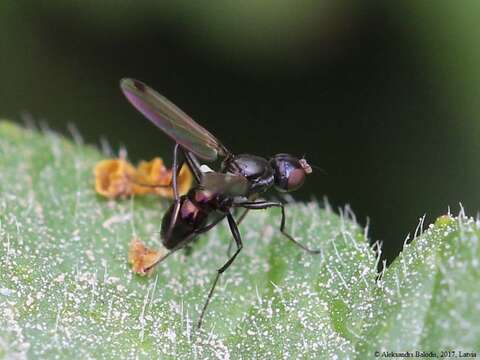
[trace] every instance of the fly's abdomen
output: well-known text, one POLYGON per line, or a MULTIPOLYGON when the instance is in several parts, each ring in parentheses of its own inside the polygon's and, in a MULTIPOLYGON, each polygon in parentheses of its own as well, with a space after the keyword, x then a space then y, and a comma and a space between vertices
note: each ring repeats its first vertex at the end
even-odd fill
POLYGON ((173 249, 185 242, 193 240, 195 234, 195 230, 199 230, 206 225, 208 214, 200 208, 186 196, 182 196, 180 199, 180 209, 176 220, 172 223, 172 219, 174 207, 174 204, 172 204, 163 218, 161 230, 162 244, 168 249, 173 249), (168 234, 170 226, 172 226, 170 234, 168 234))

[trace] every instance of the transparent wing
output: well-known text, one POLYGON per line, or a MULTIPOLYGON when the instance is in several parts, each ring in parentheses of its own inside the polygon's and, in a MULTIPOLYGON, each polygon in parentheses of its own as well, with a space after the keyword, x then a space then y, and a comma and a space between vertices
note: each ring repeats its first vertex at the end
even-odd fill
POLYGON ((183 147, 196 155, 203 160, 214 161, 218 155, 225 156, 229 153, 224 146, 209 132, 201 126, 171 102, 151 88, 138 80, 125 78, 121 80, 120 86, 124 94, 132 105, 146 117, 175 141, 183 147))
POLYGON ((208 172, 203 174, 203 177, 200 185, 204 188, 210 190, 214 192, 218 192, 226 195, 235 196, 243 196, 247 194, 249 187, 249 183, 247 179, 241 175, 237 175, 228 173, 208 172))

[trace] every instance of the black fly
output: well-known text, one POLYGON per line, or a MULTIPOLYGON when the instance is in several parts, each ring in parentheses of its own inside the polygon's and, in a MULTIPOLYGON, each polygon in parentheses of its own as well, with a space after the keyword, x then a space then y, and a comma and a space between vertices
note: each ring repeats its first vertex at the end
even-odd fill
POLYGON ((172 175, 172 183, 174 195, 174 202, 163 217, 161 229, 162 243, 168 251, 153 267, 175 251, 184 247, 200 234, 207 232, 226 217, 236 245, 236 250, 218 271, 204 305, 198 321, 199 328, 220 275, 231 265, 242 249, 242 240, 237 226, 249 210, 279 207, 282 215, 280 230, 285 237, 304 250, 313 254, 318 254, 319 250, 312 250, 299 243, 285 231, 285 209, 282 203, 273 201, 255 200, 260 194, 272 187, 283 193, 296 190, 302 185, 307 175, 313 171, 304 158, 299 159, 289 154, 278 154, 270 159, 248 154, 234 155, 209 132, 197 123, 167 99, 143 83, 133 79, 122 79, 120 84, 123 92, 132 105, 176 142, 174 149, 172 175), (198 184, 185 195, 179 196, 177 185, 177 176, 182 164, 179 162, 181 154, 191 170, 198 184), (199 159, 206 161, 215 161, 219 156, 223 158, 221 169, 217 171, 212 171, 206 167, 200 165, 199 159), (232 215, 232 208, 247 209, 237 222, 232 215))

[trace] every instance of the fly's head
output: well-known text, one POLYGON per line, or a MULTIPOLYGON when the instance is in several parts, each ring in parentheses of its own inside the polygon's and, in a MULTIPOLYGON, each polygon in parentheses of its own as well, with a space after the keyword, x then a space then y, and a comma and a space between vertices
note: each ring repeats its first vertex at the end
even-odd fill
POLYGON ((274 171, 274 177, 275 181, 274 184, 277 191, 284 192, 290 192, 299 189, 304 183, 306 175, 312 173, 312 168, 304 158, 299 159, 289 154, 277 154, 269 161, 274 171))

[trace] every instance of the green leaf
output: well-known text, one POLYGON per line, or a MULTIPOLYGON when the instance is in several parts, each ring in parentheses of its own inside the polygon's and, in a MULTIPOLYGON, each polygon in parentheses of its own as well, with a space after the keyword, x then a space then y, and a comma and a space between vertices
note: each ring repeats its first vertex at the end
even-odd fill
POLYGON ((437 357, 441 356, 441 351, 454 350, 459 357, 459 352, 472 352, 480 350, 480 279, 479 223, 465 216, 463 210, 457 218, 447 215, 438 218, 435 224, 430 225, 427 231, 405 247, 402 253, 386 271, 377 289, 377 300, 373 303, 372 312, 376 319, 364 328, 365 340, 358 345, 360 354, 367 355, 377 351, 409 351, 415 354, 416 351, 437 352, 437 357))
POLYGON ((222 277, 206 314, 203 329, 195 330, 195 324, 216 271, 227 259, 226 250, 231 238, 228 226, 221 224, 199 239, 190 255, 180 251, 160 265, 150 278, 135 276, 126 262, 129 242, 135 235, 153 247, 158 247, 161 218, 169 204, 167 200, 150 197, 119 201, 108 201, 96 195, 93 188, 93 165, 104 157, 96 149, 71 142, 47 130, 39 132, 4 122, 0 124, 0 352, 4 357, 55 358, 306 358, 369 358, 374 351, 441 350, 449 346, 464 351, 479 349, 478 245, 478 224, 467 218, 444 218, 405 248, 403 253, 377 282, 377 258, 348 207, 338 216, 329 207, 321 208, 315 203, 287 205, 287 228, 302 244, 321 249, 321 255, 309 255, 282 237, 278 229, 281 214, 278 210, 252 211, 240 227, 245 249, 222 277))

